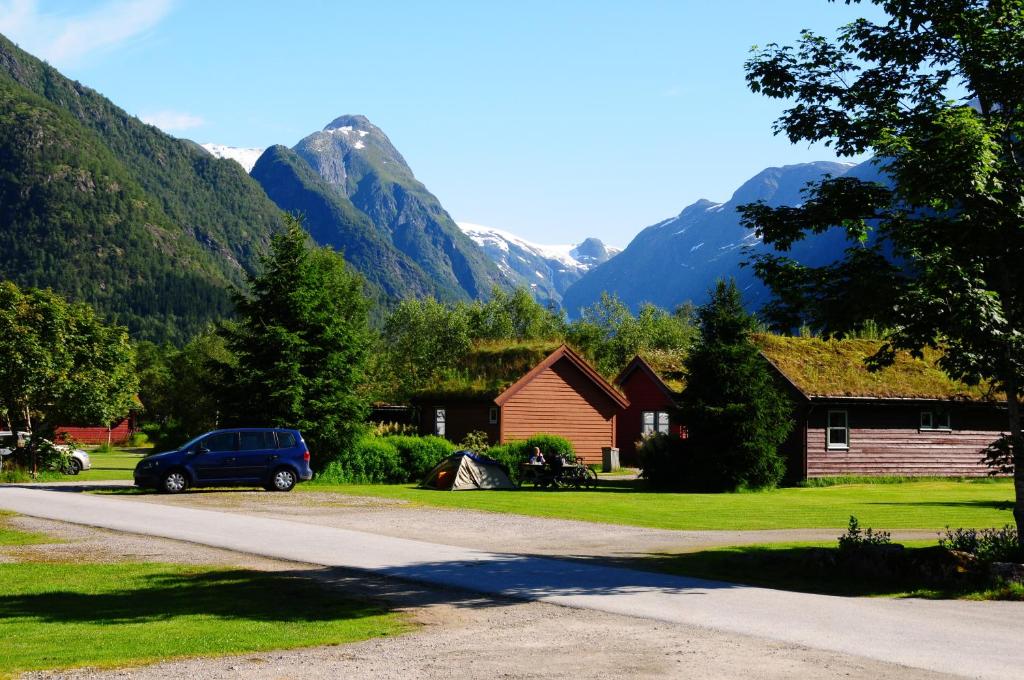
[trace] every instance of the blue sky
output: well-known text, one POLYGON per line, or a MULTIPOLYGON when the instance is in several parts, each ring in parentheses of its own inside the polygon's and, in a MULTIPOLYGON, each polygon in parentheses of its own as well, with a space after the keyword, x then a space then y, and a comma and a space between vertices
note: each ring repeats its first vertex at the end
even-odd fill
POLYGON ((675 214, 700 197, 723 201, 745 180, 767 166, 836 158, 828 148, 791 145, 770 131, 783 106, 746 90, 742 66, 753 44, 791 43, 804 26, 831 35, 837 26, 875 9, 816 0, 699 0, 608 2, 396 2, 189 0, 0 0, 0 32, 127 109, 181 137, 236 146, 290 145, 344 113, 363 113, 388 134, 415 172, 457 220, 504 228, 541 243, 574 242, 591 235, 622 247, 642 228, 675 214))

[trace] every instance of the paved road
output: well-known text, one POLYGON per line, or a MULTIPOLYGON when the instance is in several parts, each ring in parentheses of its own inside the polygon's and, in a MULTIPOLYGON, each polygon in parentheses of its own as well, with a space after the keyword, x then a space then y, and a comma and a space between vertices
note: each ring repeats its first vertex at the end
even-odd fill
POLYGON ((292 561, 365 570, 406 579, 486 593, 671 622, 697 625, 972 677, 1019 678, 1024 674, 1024 605, 1016 603, 841 598, 779 591, 696 579, 669 576, 578 562, 480 551, 443 545, 443 536, 431 537, 439 543, 395 538, 342 529, 225 512, 156 505, 118 498, 5 486, 0 489, 0 507, 17 513, 135 533, 159 536, 292 561))

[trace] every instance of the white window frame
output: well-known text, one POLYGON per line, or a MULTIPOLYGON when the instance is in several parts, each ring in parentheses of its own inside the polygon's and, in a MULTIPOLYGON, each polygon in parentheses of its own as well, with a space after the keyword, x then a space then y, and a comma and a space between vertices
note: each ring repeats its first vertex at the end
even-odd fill
POLYGON ((843 409, 828 410, 826 425, 826 445, 828 450, 849 450, 850 438, 850 433, 848 411, 843 409), (833 430, 841 430, 844 434, 844 441, 841 443, 833 443, 832 438, 832 434, 833 430), (832 426, 832 418, 834 414, 838 415, 841 414, 843 419, 843 426, 832 426))
POLYGON ((489 424, 497 424, 499 416, 499 411, 498 407, 490 407, 489 412, 488 420, 489 424))
POLYGON ((434 409, 434 431, 435 436, 446 437, 446 409, 442 407, 434 409))
POLYGON ((920 431, 952 431, 949 411, 943 410, 941 411, 921 411, 920 416, 920 431))
POLYGON ((670 430, 669 412, 665 411, 641 411, 641 436, 649 436, 655 434, 668 434, 670 430), (650 428, 648 431, 648 416, 650 416, 650 428))

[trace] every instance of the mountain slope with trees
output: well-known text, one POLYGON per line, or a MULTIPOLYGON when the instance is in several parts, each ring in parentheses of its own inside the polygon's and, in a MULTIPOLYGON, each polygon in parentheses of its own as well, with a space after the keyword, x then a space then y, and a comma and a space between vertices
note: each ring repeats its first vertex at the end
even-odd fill
POLYGON ((268 247, 271 235, 281 229, 280 212, 253 180, 234 161, 218 160, 188 141, 176 139, 136 119, 93 90, 69 79, 0 36, 0 239, 0 276, 25 285, 51 287, 75 299, 89 302, 110 319, 128 326, 134 336, 162 340, 182 340, 230 310, 227 288, 242 281, 268 247))

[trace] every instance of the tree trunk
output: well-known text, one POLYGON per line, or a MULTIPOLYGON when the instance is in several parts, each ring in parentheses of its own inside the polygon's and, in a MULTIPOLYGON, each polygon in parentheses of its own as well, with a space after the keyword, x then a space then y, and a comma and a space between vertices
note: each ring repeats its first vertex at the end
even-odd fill
POLYGON ((1022 438, 1020 404, 1018 398, 1019 388, 1017 384, 1017 378, 1011 369, 1011 374, 1006 384, 1007 400, 1011 441, 1011 448, 1014 471, 1014 479, 1015 499, 1013 509, 1013 513, 1018 535, 1018 543, 1024 548, 1024 436, 1022 438))

